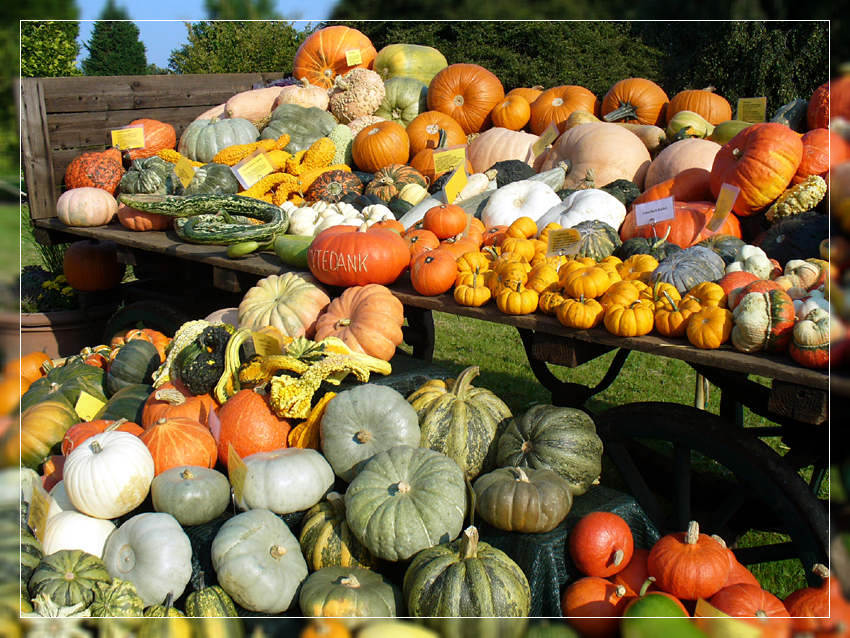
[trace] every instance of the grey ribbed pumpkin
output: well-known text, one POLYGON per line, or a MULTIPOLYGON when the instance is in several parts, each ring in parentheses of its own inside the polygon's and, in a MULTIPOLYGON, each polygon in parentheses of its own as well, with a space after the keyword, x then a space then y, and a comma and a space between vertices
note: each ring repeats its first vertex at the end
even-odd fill
POLYGON ((199 119, 190 123, 183 132, 178 145, 178 151, 192 160, 209 163, 219 151, 230 146, 256 142, 259 136, 259 132, 252 122, 242 118, 228 118, 226 119, 199 119))
POLYGON ((392 561, 408 559, 421 550, 454 539, 461 531, 466 508, 466 487, 463 473, 454 461, 444 455, 425 448, 398 446, 376 455, 366 463, 345 493, 346 519, 350 528, 357 538, 375 556, 392 561))
POLYGON ((726 265, 722 257, 708 247, 700 245, 695 245, 666 257, 658 266, 651 276, 652 282, 664 282, 672 284, 681 293, 688 291, 700 282, 714 282, 724 276, 726 265))
POLYGON ((374 566, 377 561, 352 533, 346 521, 344 497, 336 492, 330 492, 324 500, 314 506, 306 513, 299 538, 301 548, 310 569, 315 571, 325 567, 361 567, 368 568, 374 566))
POLYGON ((617 230, 605 222, 598 220, 587 220, 572 227, 579 232, 581 236, 576 257, 589 257, 597 261, 601 260, 613 254, 616 249, 620 247, 622 243, 617 230))
POLYGON ((507 405, 488 389, 471 386, 472 380, 479 375, 479 367, 473 366, 462 371, 455 380, 430 380, 407 397, 419 417, 421 436, 419 445, 442 453, 453 459, 464 472, 467 478, 473 479, 485 468, 491 466, 495 455, 495 446, 498 435, 505 427, 512 415, 507 405))
POLYGON ((513 419, 499 440, 497 462, 500 467, 514 466, 553 470, 570 484, 574 496, 585 493, 601 473, 602 442, 596 433, 595 424, 585 412, 577 409, 537 404, 521 416, 513 419))
POLYGON ((140 194, 164 194, 171 193, 169 177, 173 171, 175 165, 156 156, 134 160, 129 169, 122 177, 119 186, 119 193, 140 194))
MULTIPOLYGON (((479 540, 477 528, 469 526, 458 541, 438 545, 418 553, 405 573, 403 588, 409 614, 413 616, 470 617, 526 617, 530 610, 530 588, 526 577, 521 569, 507 554, 479 540)), ((473 631, 465 635, 476 635, 473 631)))
MULTIPOLYGON (((382 575, 364 568, 350 567, 326 567, 311 574, 303 584, 300 591, 299 604, 301 611, 305 616, 316 617, 394 617, 403 607, 402 592, 382 575)), ((355 624, 348 620, 350 626, 355 624)))

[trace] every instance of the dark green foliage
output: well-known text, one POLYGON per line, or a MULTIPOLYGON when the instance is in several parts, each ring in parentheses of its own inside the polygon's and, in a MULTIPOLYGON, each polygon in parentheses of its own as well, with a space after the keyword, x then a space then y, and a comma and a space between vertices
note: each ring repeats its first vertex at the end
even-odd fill
POLYGON ((296 30, 294 24, 287 22, 195 22, 187 25, 188 43, 170 53, 168 69, 177 73, 221 73, 280 72, 281 76, 289 75, 292 70, 292 62, 297 49, 308 33, 296 30))
POLYGON ((533 168, 526 163, 519 160, 504 160, 496 163, 487 170, 496 170, 496 176, 497 188, 513 182, 528 179, 536 174, 533 168))
POLYGON ((219 380, 224 371, 224 362, 225 352, 230 336, 230 332, 222 326, 211 326, 206 328, 196 339, 182 350, 175 359, 174 366, 177 372, 177 377, 193 395, 203 395, 211 391, 219 380))
POLYGON ((209 18, 213 20, 267 20, 280 19, 280 15, 274 10, 275 3, 270 0, 205 0, 204 4, 209 18))
POLYGON ((130 18, 125 9, 117 7, 112 0, 108 0, 99 20, 95 24, 90 39, 85 45, 90 55, 81 63, 84 75, 95 76, 128 75, 144 75, 147 69, 145 46, 139 39, 139 29, 133 22, 121 21, 130 18))
POLYGON ((78 75, 79 71, 75 68, 75 61, 80 49, 76 39, 79 34, 79 24, 75 22, 61 22, 51 21, 41 22, 30 21, 21 23, 21 72, 23 77, 56 77, 78 75))

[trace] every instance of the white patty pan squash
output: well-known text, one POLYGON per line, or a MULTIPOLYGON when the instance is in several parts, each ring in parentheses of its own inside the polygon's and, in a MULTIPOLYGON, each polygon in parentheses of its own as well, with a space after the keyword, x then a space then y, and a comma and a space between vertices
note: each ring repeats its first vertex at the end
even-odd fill
POLYGON ((174 517, 169 514, 148 512, 136 515, 122 524, 107 540, 103 555, 103 560, 111 576, 132 582, 146 605, 160 604, 170 592, 175 600, 181 596, 192 575, 192 550, 190 540, 174 517))
POLYGON ((280 613, 290 608, 300 584, 307 578, 308 569, 298 541, 283 521, 270 511, 258 509, 239 514, 228 520, 220 529, 213 540, 211 549, 212 561, 220 586, 240 605, 249 610, 270 614, 280 613))
POLYGON ((45 556, 60 550, 80 550, 96 556, 102 557, 107 539, 116 528, 112 521, 90 517, 75 511, 70 510, 61 512, 49 518, 46 524, 42 546, 45 556))
POLYGON ((481 214, 481 218, 486 227, 501 225, 508 226, 520 217, 525 216, 537 221, 542 214, 560 203, 560 198, 551 187, 541 181, 521 180, 504 185, 496 190, 489 198, 481 214))
POLYGON ((549 223, 556 222, 564 228, 571 228, 582 222, 592 220, 601 221, 618 230, 626 215, 626 208, 619 200, 607 192, 596 189, 586 189, 574 192, 563 200, 558 202, 537 219, 537 226, 542 229, 549 223))
POLYGON ((266 452, 256 453, 246 457, 244 461, 247 469, 242 493, 237 505, 242 509, 267 509, 279 514, 285 514, 308 509, 320 501, 332 486, 334 481, 334 473, 330 465, 320 453, 312 449, 287 448, 266 452))
POLYGON ((749 272, 755 275, 761 279, 769 279, 773 269, 773 265, 763 250, 756 246, 745 244, 739 248, 735 256, 735 260, 726 266, 726 273, 742 271, 749 272))

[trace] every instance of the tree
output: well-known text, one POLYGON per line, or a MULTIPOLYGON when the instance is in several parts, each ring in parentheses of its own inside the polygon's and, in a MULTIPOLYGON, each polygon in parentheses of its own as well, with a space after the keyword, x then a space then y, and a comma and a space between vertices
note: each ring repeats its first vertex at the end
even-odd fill
POLYGON ((95 23, 91 37, 85 46, 90 55, 82 62, 82 68, 85 75, 95 76, 118 75, 142 75, 146 73, 147 65, 145 45, 139 40, 139 28, 132 22, 128 21, 129 15, 124 8, 117 7, 112 0, 108 0, 99 20, 95 23))
POLYGON ((205 0, 205 6, 208 17, 212 20, 273 20, 281 17, 274 9, 274 3, 270 0, 205 0))
POLYGON ((57 77, 79 75, 75 62, 80 50, 77 40, 79 33, 79 23, 50 21, 43 22, 27 21, 21 23, 21 76, 26 77, 57 77))
POLYGON ((202 22, 186 23, 189 43, 171 52, 168 65, 171 71, 178 73, 220 73, 279 72, 285 76, 291 74, 294 55, 306 36, 304 32, 296 30, 292 23, 283 21, 269 22, 202 22))

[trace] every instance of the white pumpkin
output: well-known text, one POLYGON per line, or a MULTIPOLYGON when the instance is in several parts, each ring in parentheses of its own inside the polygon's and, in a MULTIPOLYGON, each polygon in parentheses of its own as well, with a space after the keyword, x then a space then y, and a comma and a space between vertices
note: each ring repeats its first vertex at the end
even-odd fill
POLYGON ((285 335, 295 338, 306 335, 311 336, 318 316, 330 302, 330 298, 309 273, 289 272, 280 275, 271 275, 258 281, 256 285, 247 291, 239 306, 239 326, 255 330, 268 326, 274 326, 285 335))
POLYGON ((727 273, 742 271, 749 272, 755 275, 761 279, 769 279, 770 275, 773 270, 773 266, 766 254, 762 249, 756 246, 745 244, 738 249, 735 256, 735 260, 727 265, 725 272, 727 273))
POLYGON ((803 319, 817 307, 832 315, 833 310, 829 300, 826 299, 822 290, 818 289, 809 293, 801 299, 794 299, 795 316, 798 320, 803 319))
POLYGON ((71 510, 61 512, 47 519, 42 546, 46 556, 60 550, 80 550, 99 557, 103 556, 104 548, 108 538, 116 528, 112 521, 90 517, 75 511, 71 510))
POLYGON ((360 215, 368 226, 370 226, 377 222, 395 219, 395 217, 388 207, 381 204, 372 204, 364 207, 360 213, 360 215))
POLYGON ((289 214, 289 225, 287 233, 295 235, 314 235, 318 224, 319 213, 313 207, 307 206, 297 208, 289 214))
POLYGON ((56 205, 58 219, 66 225, 76 227, 88 227, 108 224, 118 211, 118 202, 110 193, 103 189, 92 187, 81 187, 68 190, 61 194, 56 205))
POLYGON ((266 452, 257 453, 247 456, 244 460, 247 469, 241 497, 236 504, 242 509, 267 509, 279 514, 284 514, 308 509, 320 501, 332 486, 334 482, 334 472, 327 460, 318 451, 311 449, 287 448, 266 452))
POLYGON ((70 499, 67 493, 64 480, 60 480, 50 491, 50 496, 52 500, 48 516, 48 520, 56 514, 66 511, 77 511, 70 499))
POLYGON ((560 198, 551 187, 541 181, 521 180, 506 185, 496 190, 489 198, 481 214, 481 218, 486 227, 501 225, 508 226, 520 217, 526 216, 536 221, 544 213, 561 202, 560 198))
POLYGON ((445 201, 433 196, 428 196, 406 212, 399 218, 399 222, 408 230, 422 220, 425 214, 429 209, 446 203, 445 201))
POLYGON ((313 85, 304 77, 299 84, 295 84, 283 87, 275 100, 272 108, 275 109, 282 104, 295 104, 305 107, 315 107, 323 110, 327 110, 329 102, 328 90, 313 85))
POLYGON ((103 554, 103 560, 111 577, 133 582, 139 595, 147 606, 161 603, 170 592, 175 600, 181 596, 192 575, 192 550, 190 540, 174 517, 166 513, 143 513, 132 517, 122 524, 108 539, 103 554))
POLYGON ((73 450, 66 458, 63 473, 65 488, 72 504, 80 512, 97 518, 112 519, 124 515, 139 506, 147 496, 154 473, 154 462, 149 450, 139 437, 126 432, 112 431, 95 434, 73 450))
POLYGON ((596 189, 584 189, 571 194, 562 201, 553 206, 537 219, 537 226, 542 229, 548 224, 554 222, 559 224, 564 228, 571 228, 584 221, 595 220, 604 222, 615 229, 619 229, 626 215, 626 208, 617 198, 604 191, 596 189))

